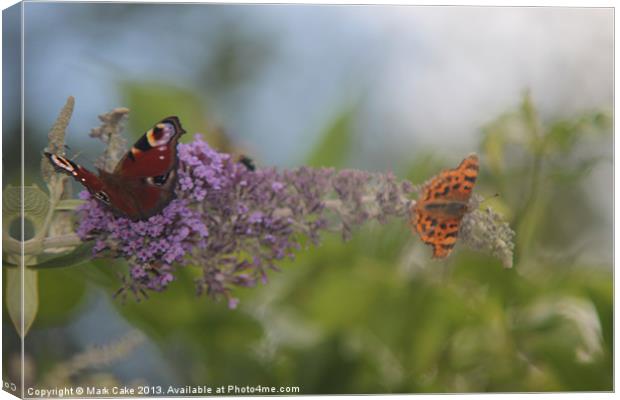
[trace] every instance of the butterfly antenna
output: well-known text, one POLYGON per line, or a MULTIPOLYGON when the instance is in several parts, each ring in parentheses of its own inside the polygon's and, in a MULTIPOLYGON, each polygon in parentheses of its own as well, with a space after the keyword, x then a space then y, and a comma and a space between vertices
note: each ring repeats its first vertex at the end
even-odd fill
POLYGON ((495 194, 489 197, 485 197, 482 201, 481 203, 483 203, 491 199, 495 198, 500 197, 500 194, 499 193, 495 193, 495 194))
POLYGON ((71 158, 72 161, 77 161, 77 160, 80 156, 83 153, 81 152, 77 152, 79 153, 75 153, 71 158))

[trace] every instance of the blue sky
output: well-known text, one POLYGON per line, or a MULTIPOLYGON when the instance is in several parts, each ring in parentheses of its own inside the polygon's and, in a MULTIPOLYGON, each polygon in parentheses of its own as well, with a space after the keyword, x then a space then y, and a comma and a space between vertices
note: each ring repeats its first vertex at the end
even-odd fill
POLYGON ((242 40, 261 40, 270 44, 269 58, 250 81, 220 97, 209 100, 210 111, 218 121, 263 158, 282 165, 294 164, 342 104, 363 97, 359 131, 364 154, 371 158, 380 138, 380 150, 402 158, 406 147, 432 146, 447 154, 471 144, 481 125, 518 103, 525 88, 531 91, 544 116, 560 116, 594 108, 612 108, 612 75, 613 17, 611 9, 381 6, 141 5, 130 9, 120 4, 26 3, 26 112, 51 122, 67 95, 76 96, 77 106, 72 125, 76 144, 97 121, 95 116, 123 103, 117 86, 120 80, 161 80, 192 89, 202 73, 197 66, 209 58, 214 44, 224 32, 241 32, 242 40))

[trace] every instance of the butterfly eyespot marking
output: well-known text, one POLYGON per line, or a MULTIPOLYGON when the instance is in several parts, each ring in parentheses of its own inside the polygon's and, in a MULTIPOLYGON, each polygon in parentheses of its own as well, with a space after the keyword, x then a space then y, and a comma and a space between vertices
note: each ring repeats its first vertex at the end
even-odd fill
POLYGON ((168 180, 171 174, 170 173, 166 173, 168 174, 153 177, 149 177, 145 178, 146 183, 157 186, 163 186, 168 180))
POLYGON ((78 175, 76 171, 77 169, 77 165, 68 159, 62 156, 46 152, 44 153, 48 158, 52 164, 55 169, 64 171, 70 173, 74 176, 78 175))
POLYGON ((110 203, 110 198, 108 194, 106 192, 102 191, 99 191, 94 194, 94 195, 97 199, 109 205, 110 203))
POLYGON ((170 173, 167 173, 167 174, 159 176, 152 178, 154 182, 155 185, 164 185, 167 181, 170 175, 170 173))
POLYGON ((144 152, 154 148, 159 148, 162 152, 167 149, 159 147, 168 144, 177 133, 184 133, 185 131, 179 125, 179 131, 177 132, 177 126, 171 122, 160 122, 144 134, 134 145, 131 150, 132 156, 137 156, 140 152, 144 152))
POLYGON ((171 123, 166 122, 162 122, 155 125, 154 128, 147 132, 146 137, 148 144, 152 147, 156 147, 161 146, 167 144, 174 135, 176 131, 175 126, 171 123))

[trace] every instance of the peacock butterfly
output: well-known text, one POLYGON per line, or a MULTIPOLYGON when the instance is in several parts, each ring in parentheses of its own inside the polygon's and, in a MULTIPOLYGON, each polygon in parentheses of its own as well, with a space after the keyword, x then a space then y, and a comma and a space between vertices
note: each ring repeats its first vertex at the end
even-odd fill
POLYGON ((160 212, 175 196, 174 192, 177 179, 177 167, 178 161, 177 148, 178 138, 185 133, 177 116, 172 116, 163 119, 146 132, 120 160, 112 173, 98 169, 98 176, 63 156, 44 152, 57 171, 67 174, 83 185, 92 195, 116 214, 128 217, 133 220, 144 220, 160 212))

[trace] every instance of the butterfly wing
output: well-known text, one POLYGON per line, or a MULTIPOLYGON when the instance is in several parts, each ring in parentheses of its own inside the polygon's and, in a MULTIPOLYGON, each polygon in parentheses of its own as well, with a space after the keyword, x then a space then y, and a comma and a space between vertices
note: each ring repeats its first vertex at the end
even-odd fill
POLYGON ((161 211, 174 197, 174 190, 177 175, 176 170, 178 162, 177 149, 178 138, 185 132, 176 116, 171 116, 157 123, 138 140, 127 154, 120 160, 113 173, 100 170, 98 176, 63 156, 45 153, 52 164, 57 170, 71 176, 83 185, 91 194, 110 208, 117 214, 126 216, 134 220, 147 218, 161 211))
POLYGON ((445 195, 448 200, 452 200, 468 202, 477 179, 479 168, 479 161, 477 155, 471 154, 462 161, 456 169, 447 171, 443 173, 444 180, 447 184, 450 192, 445 195))
POLYGON ((186 132, 182 127, 177 116, 172 116, 163 119, 146 132, 138 140, 119 162, 114 170, 114 174, 120 175, 126 177, 138 177, 142 178, 151 177, 156 177, 165 175, 177 167, 177 145, 179 137, 186 132))
POLYGON ((160 186, 149 183, 154 178, 145 178, 125 177, 115 174, 111 174, 104 171, 99 171, 99 177, 103 183, 104 191, 110 200, 106 205, 115 212, 115 214, 128 217, 133 220, 144 220, 161 211, 174 197, 174 186, 168 185, 160 186))
POLYGON ((478 175, 479 167, 479 161, 477 155, 471 154, 462 161, 457 168, 443 171, 427 183, 423 191, 422 200, 427 202, 438 200, 468 201, 470 197, 478 175))
POLYGON ((104 186, 104 184, 99 177, 80 165, 70 160, 63 156, 45 152, 45 155, 57 172, 61 172, 74 178, 78 182, 88 189, 92 193, 96 193, 102 190, 104 186))
POLYGON ((477 178, 479 167, 478 157, 474 153, 463 160, 457 168, 444 171, 429 181, 425 186, 419 200, 415 205, 413 211, 415 221, 410 221, 423 242, 433 246, 433 258, 445 258, 450 254, 456 242, 462 218, 467 210, 467 205, 477 178))
POLYGON ((179 137, 186 132, 182 127, 178 117, 172 116, 163 119, 146 132, 132 147, 128 153, 121 159, 115 169, 113 174, 100 173, 103 180, 113 186, 117 186, 130 200, 125 202, 131 205, 132 212, 125 214, 133 219, 145 219, 160 212, 175 196, 174 189, 177 179, 176 169, 178 162, 177 146, 179 137))
POLYGON ((427 214, 416 212, 415 228, 421 239, 425 243, 433 247, 433 258, 445 258, 450 254, 457 240, 460 223, 461 218, 447 218, 443 216, 432 216, 427 214))
POLYGON ((62 156, 45 152, 46 156, 57 171, 71 176, 78 182, 84 186, 94 197, 107 206, 120 213, 127 215, 137 214, 137 210, 129 197, 109 182, 105 175, 102 176, 102 171, 99 171, 100 175, 96 175, 80 165, 62 156))

